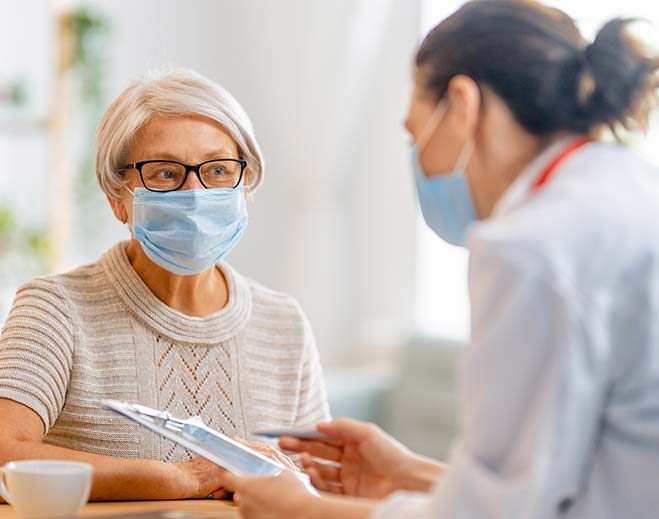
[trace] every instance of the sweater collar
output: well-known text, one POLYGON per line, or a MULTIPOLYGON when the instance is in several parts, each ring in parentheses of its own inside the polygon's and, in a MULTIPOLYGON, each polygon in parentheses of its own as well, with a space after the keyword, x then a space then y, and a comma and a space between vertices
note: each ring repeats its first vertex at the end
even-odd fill
POLYGON ((225 262, 218 265, 227 281, 229 296, 227 305, 219 311, 205 317, 191 317, 173 309, 157 298, 133 268, 126 253, 127 241, 122 241, 112 248, 101 259, 101 264, 117 294, 132 314, 157 333, 174 342, 192 344, 217 344, 233 337, 241 331, 249 320, 251 312, 251 293, 246 281, 225 262))

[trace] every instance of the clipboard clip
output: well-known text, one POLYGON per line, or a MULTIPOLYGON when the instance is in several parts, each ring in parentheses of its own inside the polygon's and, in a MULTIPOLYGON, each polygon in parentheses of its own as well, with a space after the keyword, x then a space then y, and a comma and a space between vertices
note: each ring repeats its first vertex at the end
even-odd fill
POLYGON ((134 403, 101 400, 99 403, 107 408, 114 409, 121 408, 125 411, 131 412, 140 416, 146 420, 157 426, 166 428, 179 433, 184 431, 186 426, 194 423, 195 419, 186 420, 182 420, 175 418, 167 411, 161 411, 134 403))

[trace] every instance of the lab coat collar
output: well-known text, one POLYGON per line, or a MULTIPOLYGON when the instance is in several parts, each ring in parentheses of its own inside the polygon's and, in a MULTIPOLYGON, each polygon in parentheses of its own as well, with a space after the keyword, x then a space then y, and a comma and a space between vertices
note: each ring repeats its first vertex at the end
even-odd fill
POLYGON ((577 135, 571 135, 562 138, 553 143, 540 153, 513 182, 495 205, 492 212, 492 217, 497 217, 506 214, 526 201, 531 193, 531 187, 543 170, 557 155, 578 137, 577 135))

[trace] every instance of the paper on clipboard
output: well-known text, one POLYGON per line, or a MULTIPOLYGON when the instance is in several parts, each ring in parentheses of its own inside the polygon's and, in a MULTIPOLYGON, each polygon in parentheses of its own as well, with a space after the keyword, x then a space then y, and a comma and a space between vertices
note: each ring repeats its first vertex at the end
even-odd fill
MULTIPOLYGON (((203 457, 239 476, 274 476, 288 469, 276 461, 269 458, 225 435, 206 426, 199 416, 183 420, 173 417, 168 413, 137 404, 113 400, 100 400, 97 405, 119 414, 203 457)), ((312 486, 307 475, 302 473, 293 473, 302 480, 310 491, 317 495, 316 490, 312 486)))

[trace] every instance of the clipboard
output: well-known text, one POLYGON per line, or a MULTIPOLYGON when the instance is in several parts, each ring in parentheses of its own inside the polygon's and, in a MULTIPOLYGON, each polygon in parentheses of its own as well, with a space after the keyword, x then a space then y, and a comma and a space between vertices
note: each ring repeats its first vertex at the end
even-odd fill
MULTIPOLYGON (((205 425, 202 419, 198 416, 186 419, 175 418, 167 412, 154 409, 143 405, 115 400, 102 400, 97 402, 99 407, 112 411, 127 418, 196 454, 239 476, 275 476, 289 469, 243 444, 205 425)), ((314 495, 319 495, 311 483, 309 478, 306 474, 290 471, 297 476, 314 495)))

